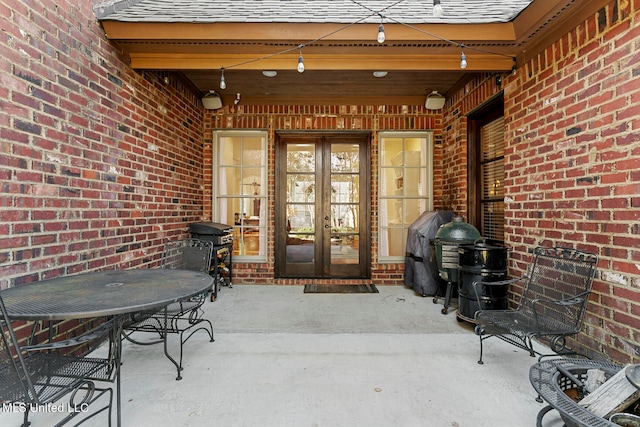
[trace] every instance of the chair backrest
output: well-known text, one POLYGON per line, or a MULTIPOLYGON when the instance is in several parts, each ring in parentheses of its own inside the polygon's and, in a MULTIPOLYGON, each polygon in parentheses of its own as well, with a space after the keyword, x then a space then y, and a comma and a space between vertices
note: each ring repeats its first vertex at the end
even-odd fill
POLYGON ((598 257, 593 254, 578 250, 566 248, 552 248, 536 247, 533 252, 532 262, 528 271, 521 306, 530 308, 534 299, 543 299, 556 301, 561 300, 570 300, 573 304, 563 305, 561 309, 557 306, 544 306, 543 316, 565 324, 581 325, 583 320, 587 304, 596 272, 598 257))
POLYGON ((170 241, 165 244, 163 250, 161 267, 164 269, 181 269, 197 271, 208 274, 210 269, 213 252, 213 242, 196 239, 184 239, 182 240, 170 241))
POLYGON ((31 381, 17 340, 16 335, 8 316, 4 302, 0 296, 0 331, 1 335, 0 346, 0 401, 7 402, 26 403, 38 403, 38 395, 31 381))
MULTIPOLYGON (((43 405, 55 401, 87 384, 92 380, 113 381, 117 362, 110 350, 108 358, 91 357, 85 358, 76 354, 89 351, 96 348, 107 338, 111 339, 110 343, 115 341, 116 323, 115 319, 99 320, 99 326, 72 338, 30 345, 18 339, 1 295, 0 297, 0 401, 7 404, 17 405, 16 409, 27 414, 32 405, 43 405)), ((93 402, 92 393, 83 397, 82 404, 93 402)), ((26 417, 24 425, 28 425, 26 417)))

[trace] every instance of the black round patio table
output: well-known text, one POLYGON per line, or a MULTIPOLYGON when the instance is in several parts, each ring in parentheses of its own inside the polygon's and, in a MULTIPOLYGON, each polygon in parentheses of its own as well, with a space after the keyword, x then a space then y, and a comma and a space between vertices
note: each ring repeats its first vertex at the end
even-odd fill
MULTIPOLYGON (((127 314, 162 308, 174 302, 206 292, 212 288, 213 278, 206 274, 190 270, 152 269, 134 269, 130 270, 112 270, 63 276, 17 286, 0 291, 10 320, 62 320, 106 317, 115 317, 120 320, 116 337, 121 335, 123 321, 127 314)), ((117 418, 117 425, 121 426, 121 383, 120 378, 121 340, 117 339, 111 344, 114 346, 117 418)))
POLYGON ((58 277, 17 286, 0 291, 10 317, 17 320, 57 320, 91 318, 132 313, 163 307, 173 302, 205 292, 212 288, 213 278, 205 274, 189 270, 149 269, 134 269, 130 270, 111 270, 58 277))

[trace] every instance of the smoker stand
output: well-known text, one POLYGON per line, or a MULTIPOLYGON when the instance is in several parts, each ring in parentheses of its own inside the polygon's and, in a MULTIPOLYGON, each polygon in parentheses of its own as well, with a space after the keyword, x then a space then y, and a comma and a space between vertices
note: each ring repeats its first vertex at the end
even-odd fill
POLYGON ((232 288, 232 260, 233 242, 222 245, 214 246, 210 274, 214 279, 211 296, 211 301, 215 301, 217 297, 218 291, 220 285, 232 288))

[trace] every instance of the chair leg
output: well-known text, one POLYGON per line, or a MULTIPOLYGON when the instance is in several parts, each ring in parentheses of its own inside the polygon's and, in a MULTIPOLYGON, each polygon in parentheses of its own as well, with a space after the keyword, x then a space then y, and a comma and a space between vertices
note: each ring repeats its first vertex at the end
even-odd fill
POLYGON ((205 330, 210 338, 210 342, 214 342, 213 332, 213 328, 211 322, 207 319, 200 319, 200 321, 193 325, 192 324, 192 328, 201 323, 207 322, 208 326, 198 326, 195 330, 191 331, 187 337, 183 338, 185 332, 189 331, 189 328, 181 331, 180 336, 180 344, 179 367, 178 378, 175 380, 181 380, 180 372, 183 368, 182 369, 183 351, 183 345, 193 334, 199 330, 205 330))
POLYGON ((176 380, 180 380, 182 379, 181 375, 182 365, 182 344, 181 342, 180 349, 180 363, 176 362, 176 360, 169 354, 168 350, 167 339, 167 335, 169 334, 165 334, 164 341, 164 353, 167 358, 174 364, 177 370, 177 375, 176 380))
POLYGON ((482 335, 483 333, 479 326, 477 326, 474 328, 474 332, 479 336, 480 344, 480 352, 479 359, 477 363, 482 365, 484 362, 482 361, 483 355, 483 339, 482 335))
POLYGON ((529 351, 530 355, 530 357, 536 357, 536 353, 533 347, 533 343, 531 337, 526 337, 526 346, 529 351))
POLYGON ((28 420, 29 415, 30 411, 30 405, 27 405, 26 408, 23 419, 23 425, 22 423, 21 427, 27 427, 31 424, 30 423, 28 420))

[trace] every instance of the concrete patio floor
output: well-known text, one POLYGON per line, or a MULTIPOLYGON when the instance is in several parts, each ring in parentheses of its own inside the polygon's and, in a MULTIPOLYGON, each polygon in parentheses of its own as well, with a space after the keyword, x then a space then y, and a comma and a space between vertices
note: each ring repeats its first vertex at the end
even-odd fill
MULTIPOLYGON (((447 316, 440 313, 442 307, 402 286, 382 286, 377 294, 304 294, 301 286, 236 285, 219 291, 218 301, 205 303, 206 316, 214 324, 215 342, 209 343, 206 333, 198 332, 185 345, 183 380, 175 381, 176 370, 163 354, 161 345, 138 346, 125 342, 123 349, 122 384, 122 418, 124 426, 310 426, 423 426, 464 427, 535 426, 537 414, 544 405, 534 401, 536 395, 528 379, 529 368, 537 359, 495 338, 485 341, 485 365, 477 365, 479 344, 471 324, 457 321, 454 307, 447 316)), ((37 413, 31 417, 33 427, 53 425, 55 414, 37 413)), ((20 414, 0 413, 0 426, 20 426, 20 414)), ((563 425, 554 412, 545 416, 545 426, 554 427, 563 425)), ((106 426, 106 415, 83 425, 106 426)), ((171 337, 170 349, 177 349, 177 337, 171 337)))

